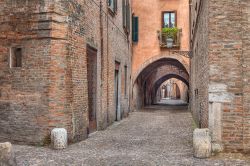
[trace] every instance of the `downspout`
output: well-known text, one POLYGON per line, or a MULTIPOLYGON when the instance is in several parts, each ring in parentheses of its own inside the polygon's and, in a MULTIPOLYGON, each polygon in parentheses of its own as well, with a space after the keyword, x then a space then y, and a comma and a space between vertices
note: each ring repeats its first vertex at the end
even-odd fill
POLYGON ((110 120, 109 117, 109 34, 108 36, 109 32, 109 27, 108 14, 107 16, 107 20, 106 18, 107 22, 106 21, 107 27, 106 33, 107 41, 107 56, 106 54, 107 58, 107 86, 106 84, 107 88, 106 86, 107 90, 107 99, 106 97, 107 101, 107 111, 106 109, 107 115, 107 122, 108 124, 106 125, 109 125, 110 120))
POLYGON ((193 44, 191 43, 192 39, 191 29, 192 27, 192 14, 191 12, 192 4, 191 0, 189 2, 189 48, 191 52, 192 55, 190 56, 189 63, 189 74, 190 72, 189 79, 190 85, 188 89, 188 97, 187 101, 189 106, 187 107, 189 107, 189 111, 192 112, 191 107, 192 109, 192 104, 191 102, 190 104, 190 99, 192 98, 192 102, 193 102, 193 98, 192 97, 191 95, 192 91, 191 93, 192 87, 191 89, 192 85, 191 86, 192 82, 190 81, 194 80, 192 78, 192 68, 191 66, 192 62, 193 50, 193 46, 192 48, 193 44))
MULTIPOLYGON (((99 15, 100 19, 100 52, 101 56, 100 54, 101 58, 101 89, 100 94, 102 97, 103 89, 102 91, 103 87, 103 82, 102 82, 104 75, 103 70, 104 72, 104 65, 103 50, 103 22, 102 7, 102 0, 100 0, 100 9, 99 7, 100 11, 99 10, 100 14, 100 17, 99 15)), ((100 106, 101 104, 100 110, 100 114, 101 114, 103 107, 103 103, 101 99, 100 106)), ((98 124, 98 121, 97 122, 98 124)))

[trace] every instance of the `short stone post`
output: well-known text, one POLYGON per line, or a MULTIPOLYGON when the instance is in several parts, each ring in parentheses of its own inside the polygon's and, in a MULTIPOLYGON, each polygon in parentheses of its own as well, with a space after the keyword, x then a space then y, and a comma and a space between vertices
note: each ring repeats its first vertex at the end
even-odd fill
POLYGON ((212 145, 211 144, 211 138, 209 133, 209 129, 195 129, 193 133, 193 144, 194 152, 194 156, 198 158, 207 158, 211 156, 212 145))
POLYGON ((51 132, 51 140, 52 146, 53 148, 58 150, 61 149, 65 149, 67 146, 67 133, 66 129, 62 128, 54 128, 51 132))
POLYGON ((13 151, 12 144, 10 142, 6 142, 4 143, 0 143, 0 166, 14 166, 18 165, 16 163, 15 156, 13 151))

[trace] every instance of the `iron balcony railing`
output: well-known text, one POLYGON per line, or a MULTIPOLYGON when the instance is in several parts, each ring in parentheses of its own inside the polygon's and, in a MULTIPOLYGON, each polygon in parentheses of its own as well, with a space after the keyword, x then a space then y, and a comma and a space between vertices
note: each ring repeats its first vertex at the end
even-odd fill
MULTIPOLYGON (((156 32, 158 33, 159 43, 161 48, 170 48, 169 47, 169 45, 167 42, 167 39, 168 37, 160 31, 156 32)), ((180 48, 181 44, 181 39, 182 29, 178 29, 178 31, 174 37, 173 39, 173 43, 172 47, 170 47, 171 48, 180 48)))

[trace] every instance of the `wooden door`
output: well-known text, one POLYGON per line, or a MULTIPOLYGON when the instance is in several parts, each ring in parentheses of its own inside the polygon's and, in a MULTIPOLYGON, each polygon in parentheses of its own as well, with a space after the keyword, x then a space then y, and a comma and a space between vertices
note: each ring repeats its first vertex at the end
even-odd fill
POLYGON ((119 100, 119 73, 120 63, 116 62, 115 65, 115 101, 116 107, 115 105, 116 113, 116 119, 115 119, 116 121, 120 120, 119 103, 120 105, 119 100))
POLYGON ((94 49, 88 46, 87 49, 87 69, 88 87, 88 109, 89 127, 89 133, 96 131, 97 127, 96 120, 96 109, 97 91, 97 50, 94 49))

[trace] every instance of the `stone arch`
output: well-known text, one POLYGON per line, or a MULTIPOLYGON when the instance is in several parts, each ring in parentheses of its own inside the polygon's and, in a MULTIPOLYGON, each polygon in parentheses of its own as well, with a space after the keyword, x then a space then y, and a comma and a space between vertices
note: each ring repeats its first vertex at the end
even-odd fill
POLYGON ((142 73, 144 69, 146 69, 150 64, 154 64, 153 63, 162 59, 169 59, 176 60, 182 64, 186 70, 186 72, 189 74, 190 73, 189 68, 189 64, 187 62, 187 58, 179 54, 175 53, 170 53, 172 54, 168 53, 170 54, 163 54, 155 56, 152 57, 144 62, 135 73, 132 80, 133 80, 133 85, 140 74, 141 73, 142 73))

